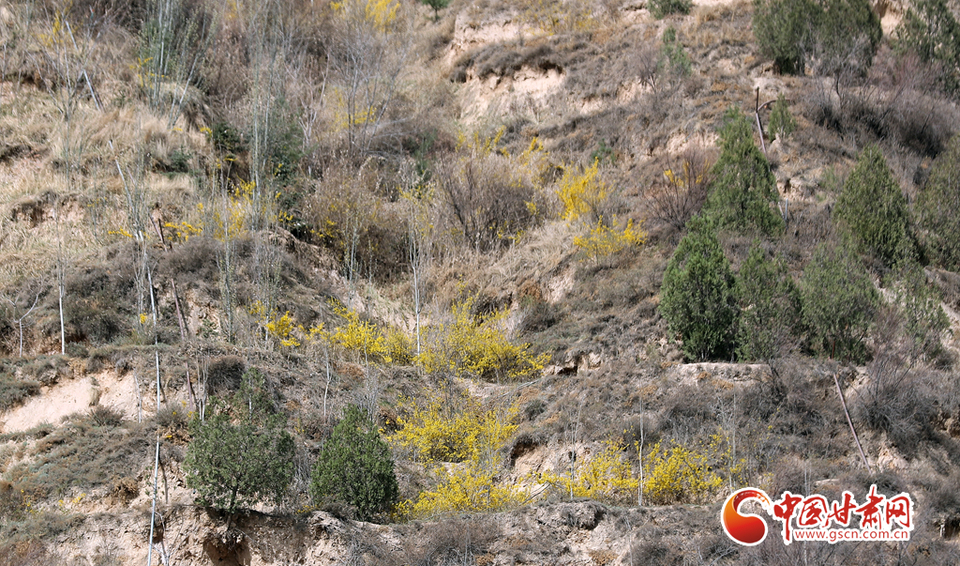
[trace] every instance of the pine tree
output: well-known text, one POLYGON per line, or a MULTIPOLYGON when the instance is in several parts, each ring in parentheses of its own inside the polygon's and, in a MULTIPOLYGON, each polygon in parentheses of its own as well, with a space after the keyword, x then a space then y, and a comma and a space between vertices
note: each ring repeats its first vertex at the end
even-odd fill
POLYGON ((735 345, 734 340, 738 315, 736 281, 711 223, 699 216, 691 219, 688 225, 688 233, 680 242, 665 271, 661 292, 660 311, 667 322, 671 332, 679 336, 683 343, 683 352, 691 360, 718 359, 729 359, 733 353, 735 345))
POLYGON ((870 145, 861 152, 856 166, 844 184, 835 212, 838 218, 852 233, 863 251, 872 254, 890 267, 909 250, 907 202, 877 145, 870 145))
POLYGON ((187 485, 197 491, 199 503, 232 512, 261 501, 280 502, 293 476, 294 445, 292 437, 284 429, 286 417, 274 409, 265 391, 263 378, 255 369, 244 374, 242 386, 228 403, 218 403, 211 407, 213 413, 204 420, 195 419, 192 424, 193 441, 189 444, 184 462, 187 485))
POLYGON ((714 180, 703 212, 721 228, 732 228, 743 231, 773 235, 782 232, 785 223, 773 207, 779 197, 776 187, 776 181, 766 157, 759 150, 753 140, 753 128, 744 115, 736 109, 732 109, 725 115, 725 123, 720 132, 721 153, 713 169, 714 180))
POLYGON ((770 261, 759 243, 755 243, 739 270, 738 285, 741 309, 737 334, 737 353, 740 360, 765 360, 776 356, 790 343, 800 312, 800 300, 799 293, 782 260, 770 261))
POLYGON ((952 139, 947 148, 936 160, 928 182, 918 195, 915 210, 921 230, 921 238, 933 260, 948 269, 955 270, 960 269, 960 217, 957 213, 960 208, 960 134, 952 139))
POLYGON ((815 352, 837 359, 861 362, 866 358, 865 340, 880 305, 880 298, 867 271, 851 249, 849 243, 844 242, 834 247, 819 245, 799 282, 802 302, 802 319, 809 331, 811 349, 815 352))
POLYGON ((312 473, 310 490, 314 501, 337 500, 347 503, 356 509, 357 517, 362 520, 371 520, 376 513, 388 510, 398 499, 398 486, 394 470, 394 463, 388 446, 380 437, 377 429, 362 409, 356 406, 350 406, 324 446, 312 473))

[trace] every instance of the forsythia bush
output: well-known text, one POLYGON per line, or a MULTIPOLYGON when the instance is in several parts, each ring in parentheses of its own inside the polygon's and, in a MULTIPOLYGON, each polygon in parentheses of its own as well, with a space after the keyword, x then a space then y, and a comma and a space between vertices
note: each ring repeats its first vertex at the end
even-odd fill
POLYGON ((495 484, 497 473, 495 467, 482 464, 474 459, 452 467, 449 471, 443 467, 438 467, 437 472, 444 477, 434 491, 423 491, 415 501, 409 500, 400 503, 397 507, 397 514, 403 516, 428 517, 446 513, 488 511, 498 511, 521 505, 526 498, 525 494, 516 486, 495 484))
POLYGON ((540 481, 546 483, 562 495, 571 494, 575 497, 586 497, 598 500, 616 501, 632 495, 639 488, 639 479, 632 477, 630 464, 623 458, 622 447, 616 442, 608 441, 604 449, 583 465, 576 466, 572 477, 565 470, 559 470, 555 473, 545 473, 540 476, 540 481))
POLYGON ((615 228, 604 223, 603 217, 601 215, 595 227, 590 228, 585 236, 574 237, 574 244, 585 251, 597 261, 601 258, 618 252, 630 246, 641 246, 645 241, 646 233, 638 227, 634 227, 633 221, 629 220, 623 230, 619 231, 615 228))
POLYGON ((701 502, 718 490, 724 483, 724 479, 718 471, 725 472, 731 482, 735 484, 742 483, 746 463, 744 459, 734 459, 730 446, 720 433, 713 435, 708 446, 690 448, 676 443, 669 449, 659 442, 654 445, 644 467, 645 472, 644 493, 652 502, 661 504, 701 502))
POLYGON ((563 208, 561 216, 564 220, 575 220, 586 214, 598 214, 599 207, 609 194, 609 189, 599 177, 599 161, 595 160, 592 166, 579 173, 572 167, 566 169, 563 176, 559 182, 556 192, 563 208))
POLYGON ((466 394, 452 398, 440 391, 420 406, 405 401, 400 408, 409 412, 409 416, 397 419, 400 430, 393 435, 392 441, 399 446, 413 449, 420 460, 427 461, 459 462, 467 460, 480 460, 486 451, 497 449, 511 437, 518 425, 513 424, 518 411, 516 407, 505 410, 483 410, 479 401, 466 394))
POLYGON ((335 301, 332 305, 336 314, 342 318, 344 323, 337 327, 329 335, 330 342, 341 347, 345 350, 357 354, 359 360, 370 358, 378 360, 386 358, 386 341, 385 337, 378 327, 370 322, 360 320, 358 313, 345 307, 335 301))
POLYGON ((278 318, 276 312, 271 314, 269 321, 264 325, 268 335, 276 337, 282 346, 295 347, 300 345, 300 340, 293 334, 297 327, 293 324, 293 319, 288 311, 278 318))
POLYGON ((434 489, 424 491, 414 500, 404 501, 397 506, 396 512, 398 516, 427 517, 453 512, 499 510, 520 504, 525 498, 524 492, 517 486, 496 484, 500 463, 496 453, 518 428, 514 421, 518 411, 515 406, 505 410, 483 410, 478 401, 467 394, 447 397, 441 390, 421 406, 412 406, 410 416, 397 419, 401 429, 390 439, 395 445, 412 448, 420 460, 433 465, 438 482, 434 489))
POLYGON ((388 30, 397 17, 400 6, 398 0, 342 0, 344 1, 331 3, 331 7, 345 18, 367 22, 379 31, 383 32, 388 30))
POLYGON ((609 189, 599 177, 599 160, 594 160, 592 166, 579 173, 573 168, 567 168, 556 189, 556 193, 563 208, 560 218, 572 222, 579 220, 585 223, 585 234, 574 238, 574 245, 585 251, 597 261, 601 258, 620 251, 631 246, 638 246, 644 243, 646 235, 639 227, 634 227, 632 220, 628 220, 623 230, 616 228, 619 223, 616 217, 611 214, 606 221, 603 214, 604 205, 610 193, 609 189))
POLYGON ((257 318, 265 336, 276 340, 282 347, 295 348, 316 344, 335 346, 347 352, 355 354, 358 361, 369 361, 404 364, 413 361, 411 338, 396 329, 390 328, 384 331, 374 323, 362 320, 357 312, 349 309, 334 299, 329 302, 335 314, 340 317, 341 323, 334 327, 332 331, 326 330, 322 322, 308 328, 296 323, 289 310, 281 314, 275 310, 270 310, 260 301, 256 301, 247 311, 257 318))
POLYGON ((437 325, 426 329, 427 345, 415 361, 428 373, 451 371, 460 376, 468 375, 491 380, 515 380, 541 372, 548 358, 548 353, 535 356, 531 353, 529 344, 515 344, 508 339, 503 328, 506 311, 500 311, 482 318, 475 317, 472 313, 476 298, 468 298, 454 304, 452 308, 454 319, 452 325, 437 325))

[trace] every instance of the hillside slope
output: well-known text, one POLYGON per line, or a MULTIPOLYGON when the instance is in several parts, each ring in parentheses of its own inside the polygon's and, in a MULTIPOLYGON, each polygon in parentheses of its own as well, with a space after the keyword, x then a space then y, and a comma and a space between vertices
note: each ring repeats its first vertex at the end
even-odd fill
MULTIPOLYGON (((0 563, 123 565, 151 560, 168 564, 952 564, 960 560, 960 381, 957 376, 960 282, 947 202, 960 193, 949 172, 960 166, 960 111, 949 58, 927 60, 903 38, 910 4, 875 2, 865 21, 878 30, 876 45, 855 25, 849 51, 812 38, 798 74, 789 74, 758 38, 754 1, 695 1, 687 12, 653 16, 666 2, 453 2, 442 8, 388 1, 245 3, 31 0, 1 4, 0 161, 0 563), (864 498, 873 484, 885 495, 912 494, 917 519, 908 543, 783 543, 775 531, 758 547, 737 546, 720 528, 720 506, 736 488, 864 498), (398 497, 367 517, 356 501, 316 493, 314 467, 334 455, 339 423, 351 404, 361 407, 393 457, 398 497), (231 479, 203 483, 196 455, 206 426, 249 422, 257 435, 275 425, 290 445, 282 462, 254 479, 233 511, 202 505, 231 479), (264 495, 277 475, 284 479, 278 498, 264 495), (867 170, 870 154, 884 165, 867 170)), ((241 465, 257 459, 254 444, 225 458, 241 465)))

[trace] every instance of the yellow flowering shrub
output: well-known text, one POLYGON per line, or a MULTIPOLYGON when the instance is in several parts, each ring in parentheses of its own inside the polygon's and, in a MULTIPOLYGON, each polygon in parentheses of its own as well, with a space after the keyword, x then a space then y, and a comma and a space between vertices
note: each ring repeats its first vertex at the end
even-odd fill
POLYGON ((345 350, 356 354, 359 361, 366 359, 389 361, 387 353, 385 336, 375 324, 360 319, 359 314, 355 311, 348 309, 335 300, 332 304, 335 313, 341 317, 343 324, 339 325, 329 335, 329 339, 332 344, 339 346, 345 350))
POLYGON ((629 247, 640 246, 645 242, 646 234, 641 228, 635 227, 632 220, 628 220, 626 226, 621 230, 606 224, 601 216, 596 225, 588 229, 587 234, 573 238, 575 246, 583 250, 597 262, 602 258, 619 252, 629 247))
POLYGON ((432 466, 437 483, 433 489, 424 490, 414 499, 402 502, 396 509, 396 514, 402 517, 430 517, 446 513, 495 510, 501 510, 519 505, 526 499, 525 491, 518 486, 498 483, 500 460, 497 453, 516 431, 517 408, 483 410, 478 400, 468 394, 447 395, 441 390, 419 405, 407 400, 401 401, 401 412, 410 413, 397 419, 400 428, 390 439, 397 446, 412 449, 417 459, 432 466))
POLYGON ((399 0, 345 0, 338 2, 332 2, 331 6, 335 12, 346 18, 356 21, 362 21, 370 24, 378 31, 383 32, 387 31, 397 18, 400 5, 399 0))
POLYGON ((168 230, 168 237, 174 242, 181 242, 186 243, 191 236, 202 234, 203 230, 202 224, 196 226, 185 221, 182 221, 178 224, 168 223, 164 223, 164 227, 168 230))
POLYGON ((456 464, 449 470, 441 465, 436 471, 442 478, 436 489, 421 492, 416 500, 409 500, 400 503, 397 508, 397 514, 402 516, 424 518, 450 513, 489 511, 499 511, 518 506, 526 500, 526 494, 517 486, 496 484, 497 469, 492 466, 485 466, 475 460, 470 460, 461 464, 456 464))
POLYGON ((278 317, 276 312, 272 312, 270 317, 264 326, 268 335, 278 339, 281 345, 285 347, 298 347, 301 343, 300 339, 294 335, 294 331, 298 329, 302 332, 303 330, 302 326, 296 326, 291 315, 288 311, 278 317))
POLYGON ((645 495, 651 502, 663 504, 682 503, 700 503, 713 494, 723 485, 723 478, 714 470, 712 453, 716 447, 715 442, 706 447, 691 448, 678 444, 668 448, 659 442, 653 446, 644 468, 645 478, 643 489, 645 495))
POLYGON ((560 216, 565 220, 575 220, 586 214, 598 213, 600 204, 608 197, 609 190, 605 183, 599 178, 599 162, 595 160, 593 165, 581 172, 572 167, 567 168, 559 182, 556 192, 563 208, 560 216))
POLYGON ((624 458, 622 446, 616 442, 608 441, 602 450, 584 463, 577 463, 574 467, 572 477, 568 470, 558 470, 554 473, 543 473, 538 480, 547 484, 562 496, 585 497, 603 501, 616 501, 633 496, 639 485, 639 480, 633 477, 630 464, 624 458))
POLYGON ((506 311, 499 311, 485 317, 476 317, 471 313, 477 298, 471 297, 455 303, 452 307, 454 322, 448 325, 435 325, 426 329, 427 345, 416 359, 419 366, 428 373, 450 371, 459 376, 474 376, 483 379, 500 381, 515 380, 540 373, 548 359, 548 354, 534 355, 530 350, 530 345, 525 343, 518 344, 509 340, 504 329, 506 311))
POLYGON ((401 412, 408 415, 397 418, 399 429, 390 439, 398 446, 413 450, 418 460, 429 462, 460 462, 468 460, 479 460, 487 453, 499 449, 513 434, 518 426, 514 423, 519 410, 515 407, 504 410, 493 409, 484 411, 478 400, 468 395, 447 395, 442 391, 433 394, 424 402, 417 404, 410 400, 401 401, 401 412))
POLYGON ((384 336, 383 346, 385 351, 384 360, 390 360, 393 364, 406 365, 412 363, 414 358, 413 351, 413 344, 411 338, 401 331, 394 328, 389 328, 384 336))

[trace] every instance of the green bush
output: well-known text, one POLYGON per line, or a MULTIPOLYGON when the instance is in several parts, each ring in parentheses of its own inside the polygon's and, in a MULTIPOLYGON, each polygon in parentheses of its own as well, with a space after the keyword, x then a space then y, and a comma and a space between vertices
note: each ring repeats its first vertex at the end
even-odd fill
POLYGON ((956 270, 960 269, 960 213, 960 173, 960 135, 956 135, 951 141, 946 149, 935 161, 931 175, 925 186, 918 195, 915 207, 915 212, 921 232, 920 236, 931 259, 947 269, 956 270))
POLYGON ((679 335, 685 355, 692 360, 715 359, 729 359, 734 352, 738 313, 735 279, 715 232, 715 226, 698 215, 688 222, 688 232, 680 242, 665 271, 661 292, 660 311, 667 323, 672 334, 679 335))
POLYGON ((835 210, 836 218, 850 230, 863 250, 874 255, 888 266, 892 266, 899 258, 909 255, 908 218, 907 203, 878 146, 870 145, 861 152, 856 166, 845 182, 835 210))
POLYGON ((294 446, 292 437, 284 430, 285 416, 274 409, 265 391, 263 378, 258 372, 252 370, 245 373, 241 387, 228 403, 215 403, 206 410, 210 413, 205 420, 195 419, 191 426, 194 438, 188 447, 183 467, 186 472, 187 485, 198 492, 198 503, 233 512, 241 507, 262 501, 279 502, 285 493, 294 472, 294 446))
POLYGON ((805 269, 800 281, 800 290, 802 302, 802 319, 809 332, 810 346, 813 351, 833 358, 861 362, 866 359, 865 340, 872 325, 880 304, 879 294, 866 270, 848 244, 844 242, 834 247, 822 245, 817 248, 810 263, 805 269))
POLYGON ((766 252, 756 243, 739 270, 738 284, 741 309, 737 334, 737 355, 740 360, 766 360, 776 356, 789 346, 801 309, 799 292, 782 258, 772 261, 766 258, 766 252))
POLYGON ((773 59, 780 73, 803 75, 808 64, 815 63, 818 73, 835 77, 839 81, 840 77, 852 74, 862 76, 869 67, 882 35, 879 19, 872 10, 868 0, 754 0, 753 30, 762 53, 773 59))
POLYGON ((661 49, 662 57, 660 64, 661 70, 677 77, 681 77, 688 76, 691 72, 691 63, 688 55, 678 38, 676 29, 669 25, 664 31, 662 37, 662 45, 661 49))
POLYGON ((936 288, 929 285, 922 267, 912 262, 906 262, 898 271, 896 281, 893 286, 903 326, 903 331, 910 343, 913 354, 925 356, 929 359, 934 359, 942 353, 941 335, 950 327, 949 320, 941 307, 942 298, 936 288))
POLYGON ((837 82, 848 76, 864 76, 871 65, 873 58, 882 36, 882 30, 878 16, 872 9, 869 0, 824 0, 817 21, 815 51, 817 73, 834 77, 837 82))
POLYGON ((389 510, 398 500, 398 485, 394 471, 394 464, 388 445, 379 437, 379 431, 363 410, 356 406, 350 406, 324 446, 312 473, 310 492, 314 500, 319 503, 328 500, 341 501, 355 507, 358 519, 369 520, 377 513, 389 510))
POLYGON ((652 15, 658 19, 661 19, 672 14, 677 14, 686 15, 690 13, 693 4, 692 0, 651 0, 648 5, 652 15))
POLYGON ((780 234, 784 227, 784 222, 772 205, 779 199, 774 175, 766 158, 757 147, 753 138, 753 127, 740 110, 732 109, 726 113, 724 124, 720 131, 721 153, 712 170, 714 180, 704 208, 704 214, 716 223, 718 228, 728 227, 743 231, 758 232, 768 235, 780 234))
POLYGON ((938 75, 941 86, 945 91, 955 95, 960 89, 960 25, 948 7, 946 0, 917 0, 907 11, 896 31, 896 49, 902 53, 913 52, 923 61, 941 66, 941 71, 938 75))
POLYGON ((439 9, 446 8, 449 4, 451 0, 420 0, 420 3, 426 5, 430 7, 434 10, 434 22, 438 21, 439 17, 438 15, 439 9))
POLYGON ((816 3, 811 0, 754 0, 753 30, 762 53, 773 59, 779 72, 786 74, 804 74, 810 49, 814 41, 816 21, 819 11, 816 3))
POLYGON ((790 112, 785 98, 781 92, 778 97, 772 108, 768 129, 771 139, 779 138, 784 140, 797 129, 797 125, 796 121, 790 112))

